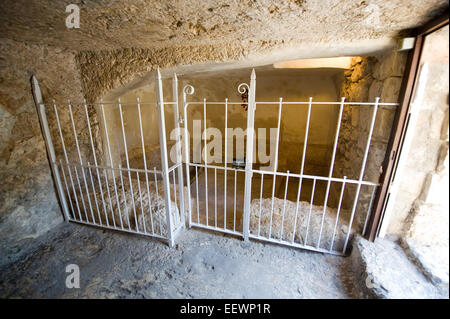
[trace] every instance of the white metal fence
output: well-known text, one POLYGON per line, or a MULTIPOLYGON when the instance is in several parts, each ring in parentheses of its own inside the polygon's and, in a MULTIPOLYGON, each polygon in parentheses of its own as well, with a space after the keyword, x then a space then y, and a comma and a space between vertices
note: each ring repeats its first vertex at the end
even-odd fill
MULTIPOLYGON (((157 86, 157 101, 128 103, 106 103, 90 104, 86 103, 76 104, 69 102, 65 104, 43 104, 36 78, 33 82, 37 105, 51 164, 66 220, 78 223, 155 237, 166 241, 173 247, 176 233, 183 225, 184 206, 183 177, 181 156, 177 156, 178 160, 169 168, 165 122, 165 108, 172 107, 174 116, 173 121, 176 128, 179 124, 177 99, 173 102, 164 102, 161 76, 158 69, 157 86), (158 167, 148 167, 148 143, 146 139, 150 134, 143 131, 142 111, 157 108, 159 140, 159 153, 158 167), (141 144, 141 151, 134 157, 130 158, 127 135, 137 130, 141 144), (124 118, 125 108, 135 108, 137 115, 135 121, 139 125, 127 127, 124 118), (110 134, 119 131, 120 142, 116 140, 112 143, 110 134), (119 128, 114 127, 116 118, 111 118, 111 114, 118 114, 120 121, 119 128)), ((173 90, 177 93, 177 77, 173 78, 173 90)), ((182 149, 177 149, 180 155, 182 149)))
MULTIPOLYGON (((195 164, 190 155, 190 144, 185 138, 185 155, 187 186, 192 176, 194 180, 191 187, 187 187, 189 226, 202 228, 241 236, 245 240, 254 239, 316 251, 341 255, 346 253, 351 232, 364 232, 368 219, 377 184, 363 179, 377 113, 379 107, 396 107, 398 103, 380 103, 378 98, 373 102, 346 102, 344 98, 337 102, 315 102, 312 98, 303 102, 285 102, 282 98, 277 102, 260 102, 255 100, 256 86, 256 76, 253 70, 250 80, 250 85, 242 84, 237 88, 241 94, 244 88, 248 88, 248 103, 224 101, 187 101, 187 96, 194 94, 194 88, 188 85, 183 88, 183 98, 184 122, 189 124, 188 108, 192 106, 203 106, 203 131, 207 130, 208 107, 222 105, 224 114, 225 152, 223 166, 208 164, 206 148, 206 138, 204 138, 203 160, 195 164), (362 162, 358 179, 350 179, 345 176, 339 178, 333 176, 333 172, 344 106, 351 105, 372 108, 372 113, 362 162), (310 125, 311 109, 318 105, 337 105, 339 110, 332 153, 329 166, 329 172, 327 176, 309 175, 304 173, 310 125), (295 105, 299 107, 307 107, 306 127, 302 149, 302 157, 297 160, 300 165, 298 173, 287 171, 278 171, 278 151, 280 140, 280 130, 282 110, 284 105, 295 105), (254 158, 254 129, 256 108, 265 105, 271 107, 278 107, 278 119, 275 149, 275 162, 271 171, 253 168, 254 158), (232 166, 227 155, 228 106, 247 104, 247 130, 245 154, 245 170, 232 166), (363 231, 354 228, 354 221, 362 186, 369 188, 370 203, 364 217, 363 231), (344 191, 350 185, 356 186, 352 207, 343 214, 342 206, 344 191), (340 187, 337 209, 330 209, 328 203, 332 182, 340 187), (316 184, 325 182, 323 206, 313 205, 317 193, 316 184), (299 201, 305 181, 309 181, 312 185, 309 202, 299 201), (297 180, 297 194, 295 202, 286 199, 291 180, 297 180), (277 198, 275 192, 277 181, 281 177, 284 181, 284 197, 277 198), (266 184, 271 185, 271 194, 263 197, 263 189, 266 184), (227 205, 227 200, 231 197, 231 205, 227 205)), ((186 137, 188 134, 188 125, 184 126, 186 137)))
MULTIPOLYGON (((212 101, 188 101, 188 96, 194 94, 194 88, 187 84, 182 91, 182 118, 178 109, 178 82, 176 74, 173 78, 173 102, 164 102, 161 74, 157 71, 157 102, 152 102, 118 103, 80 104, 43 104, 39 91, 36 100, 44 135, 58 191, 66 219, 74 222, 161 238, 173 246, 177 232, 184 224, 186 215, 189 227, 196 227, 263 241, 323 252, 341 255, 346 253, 353 226, 361 187, 371 188, 371 203, 378 184, 363 179, 378 107, 395 107, 397 103, 380 103, 378 98, 373 102, 315 102, 312 98, 304 102, 256 102, 256 74, 252 72, 249 85, 243 83, 238 88, 239 93, 248 92, 248 102, 212 101), (338 141, 344 105, 355 105, 372 108, 372 113, 359 179, 333 176, 338 141), (339 106, 338 117, 328 175, 324 176, 305 174, 305 159, 308 149, 311 111, 314 106, 327 104, 339 106), (294 105, 307 108, 306 126, 298 172, 278 171, 278 150, 282 110, 285 105, 294 105), (224 118, 225 150, 223 165, 213 165, 208 159, 205 136, 203 149, 194 148, 188 130, 190 121, 189 108, 194 106, 202 108, 203 132, 207 131, 208 109, 212 105, 223 106, 224 118), (256 107, 277 107, 277 130, 273 170, 254 169, 254 132, 256 107), (231 125, 228 121, 228 107, 243 104, 247 106, 247 128, 245 151, 245 168, 240 168, 229 161, 227 128, 231 125), (143 110, 155 108, 157 112, 159 141, 159 167, 149 165, 148 139, 150 133, 143 130, 143 110), (171 105, 173 112, 173 128, 178 129, 183 122, 184 139, 176 135, 175 146, 176 158, 170 167, 165 115, 171 105), (132 132, 139 135, 141 151, 130 156, 126 136, 132 132), (356 188, 351 209, 343 212, 342 206, 344 191, 350 184, 356 188), (333 183, 340 187, 337 209, 329 208, 330 187, 333 183), (133 108, 137 111, 136 126, 126 124, 123 108, 133 108), (322 206, 315 205, 318 186, 322 182, 325 196, 322 206), (112 130, 110 126, 115 123, 111 116, 113 108, 118 115, 119 128, 112 130), (308 202, 300 200, 306 184, 311 188, 308 202), (296 187, 296 200, 287 200, 289 188, 296 187), (275 192, 276 185, 284 188, 284 196, 277 198, 275 192), (194 161, 192 152, 201 152, 199 161, 194 161), (116 138, 112 146, 111 136, 113 132, 116 138)), ((365 216, 364 229, 371 209, 370 204, 365 216)), ((35 82, 35 92, 40 90, 35 82)))

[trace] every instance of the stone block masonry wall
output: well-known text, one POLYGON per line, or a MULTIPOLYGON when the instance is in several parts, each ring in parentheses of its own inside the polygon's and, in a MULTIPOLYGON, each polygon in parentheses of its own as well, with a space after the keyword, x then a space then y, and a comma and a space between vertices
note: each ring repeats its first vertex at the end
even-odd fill
POLYGON ((408 158, 403 172, 399 178, 399 187, 401 194, 397 195, 398 200, 395 201, 395 207, 388 232, 400 232, 400 225, 403 225, 402 231, 409 238, 427 245, 445 245, 448 252, 449 234, 449 132, 448 112, 449 70, 448 63, 433 62, 429 64, 426 92, 420 106, 419 117, 413 132, 414 136, 408 158), (416 184, 414 188, 410 186, 416 184))
MULTIPOLYGON (((1 38, 0 43, 0 255, 4 258, 8 258, 9 254, 17 252, 19 245, 24 239, 37 237, 62 221, 62 215, 58 203, 38 117, 31 91, 30 78, 33 73, 38 77, 45 103, 52 103, 52 97, 58 102, 65 102, 69 99, 82 102, 83 97, 74 54, 66 50, 46 46, 30 45, 1 38)), ((76 123, 83 114, 75 111, 76 123)), ((56 133, 52 127, 53 138, 56 144, 58 142, 56 133)), ((64 115, 62 121, 67 122, 69 118, 64 115)), ((55 116, 49 113, 49 121, 55 116)), ((74 143, 67 137, 69 144, 74 143)))
POLYGON ((417 114, 417 119, 414 125, 408 128, 412 138, 408 147, 404 150, 405 158, 396 177, 398 188, 398 192, 393 202, 393 209, 387 229, 388 233, 400 234, 423 246, 426 253, 437 254, 431 259, 437 261, 446 259, 446 269, 448 278, 449 212, 449 84, 449 27, 447 26, 426 37, 422 58, 420 76, 424 84, 423 91, 417 94, 414 100, 417 114), (426 68, 428 72, 422 72, 426 68))
MULTIPOLYGON (((380 97, 380 102, 397 102, 404 72, 407 53, 393 51, 374 57, 355 58, 352 66, 345 74, 345 79, 343 83, 341 94, 348 101, 374 102, 376 97, 380 97)), ((373 107, 357 105, 353 106, 344 106, 334 172, 334 176, 341 177, 346 176, 350 179, 358 179, 360 174, 372 116, 373 107)), ((379 107, 377 115, 363 180, 374 182, 378 182, 381 172, 381 166, 385 156, 395 114, 395 107, 379 107)), ((368 208, 373 188, 362 185, 359 197, 359 203, 357 207, 355 218, 355 224, 362 229, 368 208)), ((342 206, 346 209, 351 209, 356 191, 356 186, 347 185, 342 206)), ((333 201, 337 202, 340 190, 340 184, 333 193, 333 201)))

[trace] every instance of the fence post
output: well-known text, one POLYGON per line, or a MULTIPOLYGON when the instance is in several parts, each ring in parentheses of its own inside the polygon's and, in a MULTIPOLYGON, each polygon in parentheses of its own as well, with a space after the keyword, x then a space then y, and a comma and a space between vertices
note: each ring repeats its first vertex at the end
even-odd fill
POLYGON ((254 118, 256 107, 255 101, 256 79, 255 71, 253 68, 251 75, 249 91, 248 107, 247 124, 247 138, 246 153, 245 178, 244 201, 243 231, 244 240, 248 242, 249 234, 250 220, 251 198, 252 174, 253 175, 252 169, 253 157, 254 129, 254 118))
POLYGON ((183 175, 182 158, 180 140, 181 131, 180 128, 179 112, 178 97, 178 81, 176 73, 174 73, 173 78, 173 95, 174 103, 173 107, 174 117, 174 126, 176 130, 176 145, 175 143, 176 151, 176 164, 179 165, 177 168, 178 181, 180 198, 180 208, 181 212, 180 213, 183 227, 185 227, 186 219, 185 209, 184 204, 184 188, 183 175))
POLYGON ((187 194, 187 199, 188 227, 191 228, 192 220, 192 212, 191 193, 190 189, 191 185, 190 178, 190 169, 189 165, 190 161, 189 148, 190 140, 188 131, 187 108, 187 95, 190 95, 194 93, 194 87, 190 86, 191 85, 187 85, 183 87, 183 116, 184 134, 183 141, 184 139, 185 163, 186 176, 187 194))
POLYGON ((174 247, 173 229, 173 225, 171 213, 170 186, 169 176, 168 169, 168 163, 167 148, 166 139, 165 124, 164 103, 163 98, 162 79, 161 74, 159 68, 157 70, 157 104, 158 118, 159 122, 158 125, 160 141, 161 159, 161 167, 164 189, 164 195, 166 212, 167 234, 167 238, 169 247, 174 247))
POLYGON ((64 193, 60 177, 58 168, 56 162, 56 158, 46 116, 45 109, 39 85, 37 78, 33 74, 31 81, 33 96, 34 100, 37 110, 45 143, 47 151, 49 157, 51 170, 55 181, 58 194, 66 223, 70 220, 69 210, 64 193))

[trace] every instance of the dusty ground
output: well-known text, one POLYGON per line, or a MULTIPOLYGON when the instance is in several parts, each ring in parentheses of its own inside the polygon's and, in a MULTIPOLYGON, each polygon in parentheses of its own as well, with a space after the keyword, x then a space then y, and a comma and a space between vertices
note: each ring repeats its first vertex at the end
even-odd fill
POLYGON ((0 270, 0 297, 5 298, 17 297, 48 298, 68 298, 72 297, 89 298, 349 298, 351 287, 347 274, 349 258, 332 256, 258 242, 244 243, 241 239, 228 236, 217 235, 197 230, 181 231, 176 248, 170 249, 165 243, 152 239, 73 224, 63 224, 38 239, 30 248, 17 254, 17 261, 9 264, 4 263, 8 256, 3 254, 0 270), (66 275, 65 267, 74 263, 80 266, 80 289, 66 289, 65 284, 66 275))

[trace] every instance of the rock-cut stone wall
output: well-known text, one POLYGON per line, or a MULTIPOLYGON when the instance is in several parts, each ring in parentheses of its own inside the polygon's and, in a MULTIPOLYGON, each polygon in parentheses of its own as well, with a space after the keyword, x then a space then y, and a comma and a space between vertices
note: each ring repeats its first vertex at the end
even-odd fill
MULTIPOLYGON (((351 102, 374 102, 376 97, 380 97, 380 102, 398 102, 399 94, 406 62, 407 53, 403 52, 391 51, 378 56, 370 57, 355 58, 350 69, 346 71, 341 93, 342 97, 351 102)), ((334 172, 334 176, 341 177, 346 176, 350 179, 359 179, 373 112, 373 106, 345 105, 343 112, 334 172)), ((381 168, 385 155, 392 128, 396 107, 380 106, 378 109, 366 165, 363 180, 377 183, 381 174, 381 168)), ((359 203, 356 209, 355 220, 362 230, 371 198, 373 187, 362 186, 359 197, 359 203)), ((351 208, 357 187, 353 185, 347 185, 342 205, 346 208, 351 208)), ((340 186, 332 197, 336 202, 339 198, 340 186)))
POLYGON ((20 244, 24 239, 37 237, 62 221, 62 216, 56 195, 47 157, 45 145, 31 91, 30 80, 31 75, 35 74, 39 81, 45 103, 51 103, 53 98, 58 102, 70 100, 81 101, 83 97, 74 54, 66 50, 47 46, 31 45, 0 38, 0 224, 0 254, 5 258, 19 250, 20 244))

